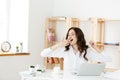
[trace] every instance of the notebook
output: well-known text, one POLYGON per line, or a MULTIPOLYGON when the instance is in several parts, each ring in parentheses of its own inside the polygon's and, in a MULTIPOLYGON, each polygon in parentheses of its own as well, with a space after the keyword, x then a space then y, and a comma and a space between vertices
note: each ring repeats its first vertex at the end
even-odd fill
POLYGON ((97 64, 83 63, 84 64, 79 64, 77 68, 77 73, 75 73, 79 76, 100 76, 103 71, 105 67, 105 64, 103 63, 97 64))

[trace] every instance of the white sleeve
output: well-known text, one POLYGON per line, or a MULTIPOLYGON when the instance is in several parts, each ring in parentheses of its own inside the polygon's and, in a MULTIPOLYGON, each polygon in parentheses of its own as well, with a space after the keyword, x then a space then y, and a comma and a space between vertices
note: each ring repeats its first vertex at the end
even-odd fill
POLYGON ((111 58, 106 55, 105 54, 104 52, 98 53, 95 52, 90 49, 89 49, 87 53, 87 56, 88 60, 100 62, 109 62, 113 59, 111 58))
POLYGON ((58 48, 54 50, 49 49, 51 48, 47 48, 45 49, 41 52, 41 56, 44 57, 56 57, 63 58, 64 56, 64 52, 65 48, 58 48))

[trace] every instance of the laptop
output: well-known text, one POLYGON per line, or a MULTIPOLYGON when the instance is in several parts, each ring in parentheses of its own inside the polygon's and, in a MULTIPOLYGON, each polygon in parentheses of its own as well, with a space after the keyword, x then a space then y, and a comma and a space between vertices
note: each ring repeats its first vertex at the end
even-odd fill
POLYGON ((77 73, 75 73, 79 76, 100 76, 103 71, 105 67, 105 64, 103 63, 97 64, 83 63, 81 64, 79 64, 77 68, 77 73))

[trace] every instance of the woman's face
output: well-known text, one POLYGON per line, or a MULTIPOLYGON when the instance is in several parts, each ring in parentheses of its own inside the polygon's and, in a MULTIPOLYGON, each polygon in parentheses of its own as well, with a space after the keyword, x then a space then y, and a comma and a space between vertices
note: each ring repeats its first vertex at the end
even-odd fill
POLYGON ((71 29, 68 34, 68 39, 70 43, 70 45, 75 45, 77 43, 77 39, 75 31, 72 29, 71 29))

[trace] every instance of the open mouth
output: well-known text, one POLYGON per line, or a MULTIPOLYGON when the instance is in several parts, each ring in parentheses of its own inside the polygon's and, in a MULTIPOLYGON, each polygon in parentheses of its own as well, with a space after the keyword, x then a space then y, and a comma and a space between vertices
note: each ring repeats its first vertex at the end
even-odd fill
POLYGON ((74 39, 69 40, 72 42, 73 40, 74 39))

